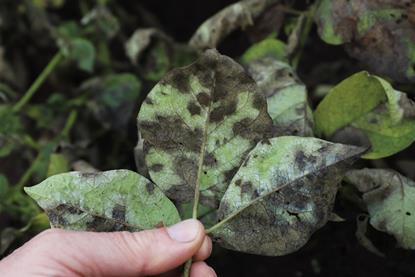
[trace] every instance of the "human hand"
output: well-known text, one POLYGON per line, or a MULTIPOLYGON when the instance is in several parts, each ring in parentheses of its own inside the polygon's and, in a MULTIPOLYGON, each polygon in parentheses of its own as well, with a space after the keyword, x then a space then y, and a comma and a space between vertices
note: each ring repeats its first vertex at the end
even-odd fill
POLYGON ((161 276, 179 276, 180 272, 177 268, 193 256, 193 262, 191 269, 190 277, 205 277, 216 276, 214 270, 202 261, 209 257, 212 247, 211 239, 206 236, 203 225, 195 220, 186 220, 173 226, 133 233, 127 232, 115 232, 107 233, 67 231, 58 229, 51 229, 43 232, 38 235, 0 262, 0 276, 143 276, 163 274, 161 276))

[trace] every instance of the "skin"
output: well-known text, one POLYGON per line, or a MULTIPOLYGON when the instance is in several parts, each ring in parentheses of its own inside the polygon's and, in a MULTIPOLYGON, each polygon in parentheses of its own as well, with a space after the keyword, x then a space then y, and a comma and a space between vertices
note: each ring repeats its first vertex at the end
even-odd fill
POLYGON ((66 276, 70 277, 83 276, 180 276, 181 269, 179 267, 193 256, 193 261, 190 276, 195 277, 203 276, 212 277, 216 276, 215 271, 203 261, 211 255, 212 243, 209 237, 205 235, 204 226, 198 220, 187 220, 170 227, 143 231, 134 233, 126 232, 117 232, 105 233, 68 231, 57 229, 51 229, 41 233, 8 256, 0 261, 0 276, 66 276))

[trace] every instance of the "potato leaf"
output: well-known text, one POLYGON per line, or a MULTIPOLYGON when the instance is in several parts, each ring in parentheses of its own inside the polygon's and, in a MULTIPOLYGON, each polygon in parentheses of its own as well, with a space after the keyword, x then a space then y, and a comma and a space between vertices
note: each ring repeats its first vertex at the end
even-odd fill
POLYGON ((410 1, 402 0, 389 0, 385 1, 371 0, 364 1, 358 0, 323 0, 320 5, 317 13, 316 20, 319 30, 320 37, 326 42, 335 45, 346 44, 346 48, 351 56, 356 58, 367 65, 371 70, 379 74, 387 75, 397 81, 404 81, 415 82, 415 70, 413 66, 415 63, 415 32, 413 15, 414 3, 410 1))
POLYGON ((268 6, 277 1, 273 0, 243 0, 230 5, 217 13, 205 21, 197 30, 189 41, 189 45, 197 49, 204 50, 210 48, 214 48, 228 35, 233 31, 253 24, 253 20, 263 12, 268 6))
POLYGON ((220 55, 216 50, 208 50, 198 61, 187 67, 176 69, 167 74, 152 90, 141 107, 138 117, 138 123, 141 134, 144 140, 145 161, 152 179, 169 197, 180 203, 188 202, 193 199, 196 187, 200 188, 202 204, 216 208, 226 188, 245 156, 249 152, 271 127, 271 120, 266 110, 266 102, 263 96, 259 93, 255 82, 249 77, 241 66, 228 57, 220 55))
POLYGON ((89 40, 82 38, 75 38, 70 41, 68 45, 68 49, 63 51, 67 54, 68 58, 76 62, 79 68, 87 72, 92 72, 94 67, 96 54, 95 48, 93 44, 89 40))
POLYGON ((271 56, 265 56, 261 58, 254 59, 247 64, 246 68, 250 75, 257 83, 261 92, 266 98, 267 102, 268 112, 273 121, 274 132, 274 136, 288 135, 309 136, 313 136, 313 127, 314 125, 312 111, 308 103, 308 99, 306 87, 301 82, 291 67, 287 64, 278 60, 271 56))
POLYGON ((64 154, 56 153, 52 153, 49 159, 49 163, 47 171, 47 176, 49 177, 53 175, 70 171, 70 167, 68 159, 64 154))
POLYGON ((135 108, 135 104, 138 100, 141 88, 141 82, 136 76, 129 73, 121 73, 117 74, 111 74, 101 77, 95 77, 84 82, 81 86, 81 91, 88 93, 92 99, 88 102, 88 106, 92 111, 96 119, 106 128, 118 129, 119 130, 124 128, 132 117, 132 113, 135 108))
POLYGON ((389 83, 382 79, 366 72, 361 72, 353 75, 343 81, 331 90, 325 98, 321 101, 316 110, 314 116, 316 124, 316 130, 319 135, 332 138, 336 136, 335 140, 345 143, 352 143, 358 137, 361 143, 371 145, 371 150, 362 157, 369 159, 375 159, 389 156, 398 152, 409 146, 415 139, 415 103, 407 97, 405 93, 394 90, 389 83), (344 135, 340 133, 344 131, 344 135))
POLYGON ((102 5, 98 5, 82 17, 81 21, 82 25, 86 26, 87 30, 91 32, 91 33, 95 33, 108 40, 113 38, 119 32, 120 28, 120 24, 118 18, 114 16, 111 12, 106 6, 102 5))
POLYGON ((370 218, 370 224, 379 231, 385 232, 394 236, 398 242, 399 246, 406 249, 415 249, 415 182, 407 178, 392 170, 382 169, 366 169, 359 170, 352 170, 347 173, 345 180, 356 186, 358 190, 363 193, 363 199, 368 207, 370 218))
POLYGON ((277 39, 271 38, 267 38, 253 45, 242 55, 241 60, 243 64, 248 64, 253 61, 259 59, 269 56, 281 61, 288 62, 287 51, 287 45, 283 42, 277 39))
POLYGON ((26 192, 46 211, 52 226, 74 230, 109 231, 117 231, 121 230, 136 231, 153 228, 160 225, 172 225, 180 220, 178 213, 172 202, 152 182, 136 173, 126 170, 113 170, 99 173, 89 173, 71 172, 52 176, 36 186, 24 188, 26 192))
POLYGON ((136 30, 125 44, 125 50, 127 55, 132 63, 139 66, 142 71, 145 78, 152 81, 158 81, 172 68, 188 65, 196 59, 196 51, 187 45, 181 44, 176 42, 170 37, 159 30, 154 28, 141 28, 136 30))
POLYGON ((331 143, 319 139, 285 136, 262 141, 252 150, 232 180, 220 204, 218 213, 220 222, 210 230, 217 241, 222 245, 227 248, 249 253, 274 256, 283 255, 296 251, 306 243, 312 234, 326 223, 330 216, 338 185, 349 165, 365 150, 359 147, 331 143))

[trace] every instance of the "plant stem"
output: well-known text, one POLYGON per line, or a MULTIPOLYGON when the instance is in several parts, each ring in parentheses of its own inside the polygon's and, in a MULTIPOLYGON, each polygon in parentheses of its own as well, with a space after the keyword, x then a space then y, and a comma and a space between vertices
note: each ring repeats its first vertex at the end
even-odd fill
POLYGON ((28 102, 37 91, 57 65, 60 63, 64 56, 62 52, 62 51, 57 52, 54 56, 36 79, 25 93, 23 97, 14 105, 13 109, 14 113, 20 111, 23 106, 28 102))
MULTIPOLYGON (((57 144, 63 139, 66 139, 69 135, 69 133, 75 122, 78 114, 76 110, 72 110, 69 115, 67 119, 64 127, 60 133, 54 138, 52 143, 57 144)), ((35 170, 40 160, 40 158, 42 154, 43 153, 39 152, 35 160, 27 170, 18 182, 15 187, 16 191, 20 191, 30 178, 35 170)))
POLYGON ((310 9, 307 13, 307 20, 305 24, 304 30, 301 35, 300 42, 300 46, 297 55, 293 58, 292 63, 293 69, 297 69, 300 60, 303 52, 304 50, 305 44, 307 40, 312 27, 314 21, 314 17, 318 7, 320 4, 320 0, 316 0, 316 2, 312 5, 310 9))
POLYGON ((190 276, 190 270, 192 263, 192 259, 191 259, 187 260, 187 261, 184 266, 183 277, 187 277, 190 276))
POLYGON ((300 15, 302 15, 306 12, 302 11, 296 10, 286 6, 281 6, 279 7, 278 8, 278 9, 284 12, 285 13, 286 13, 299 16, 300 15))
POLYGON ((65 125, 60 134, 61 138, 66 138, 69 136, 70 130, 71 130, 73 126, 76 121, 78 114, 79 113, 75 110, 72 110, 69 115, 65 124, 65 125))
MULTIPOLYGON (((205 155, 205 151, 207 140, 207 126, 209 122, 209 117, 210 116, 207 116, 205 122, 205 127, 203 133, 203 142, 202 142, 200 154, 198 164, 198 169, 195 187, 194 202, 193 200, 192 218, 197 220, 198 216, 198 209, 200 194, 200 180, 202 175, 204 159, 205 155)), ((183 277, 189 277, 190 273, 191 263, 192 265, 192 259, 189 259, 185 264, 183 273, 183 277)), ((207 115, 209 115, 210 113, 211 106, 209 106, 207 113, 207 115)))

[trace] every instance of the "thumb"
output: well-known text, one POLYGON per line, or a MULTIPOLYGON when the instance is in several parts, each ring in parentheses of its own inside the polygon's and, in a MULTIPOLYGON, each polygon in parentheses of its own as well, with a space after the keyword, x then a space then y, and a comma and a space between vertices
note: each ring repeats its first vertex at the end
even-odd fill
MULTIPOLYGON (((203 225, 198 220, 186 220, 170 227, 133 233, 127 232, 100 233, 88 232, 78 232, 53 229, 42 233, 3 261, 3 268, 10 268, 14 264, 25 264, 25 268, 16 269, 14 266, 13 273, 17 273, 16 270, 35 270, 37 274, 42 273, 48 276, 55 274, 69 276, 138 276, 159 274, 178 267, 195 254, 200 248, 205 238, 203 225)), ((26 271, 21 273, 28 275, 26 271)), ((0 262, 0 273, 2 268, 0 262)))

